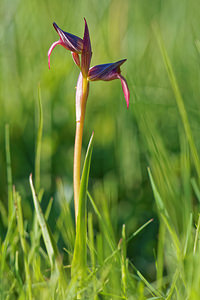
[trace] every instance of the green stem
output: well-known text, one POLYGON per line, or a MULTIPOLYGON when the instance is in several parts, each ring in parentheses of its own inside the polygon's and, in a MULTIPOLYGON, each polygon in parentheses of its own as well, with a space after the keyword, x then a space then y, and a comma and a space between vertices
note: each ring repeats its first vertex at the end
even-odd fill
POLYGON ((80 179, 81 159, 82 139, 85 115, 86 105, 88 95, 89 85, 87 78, 88 77, 83 77, 82 81, 82 85, 81 104, 81 111, 80 118, 76 119, 76 133, 75 137, 74 154, 74 165, 73 172, 74 192, 74 198, 75 214, 75 218, 77 221, 78 207, 79 199, 80 183, 80 179))

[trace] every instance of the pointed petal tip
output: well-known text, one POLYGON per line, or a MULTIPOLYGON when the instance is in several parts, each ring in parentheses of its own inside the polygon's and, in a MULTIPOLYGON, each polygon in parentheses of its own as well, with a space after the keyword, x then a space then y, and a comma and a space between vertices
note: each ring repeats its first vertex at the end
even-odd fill
POLYGON ((127 105, 127 109, 129 109, 129 101, 128 99, 127 105))
POLYGON ((53 23, 53 26, 57 32, 58 27, 59 28, 57 24, 54 22, 53 23))
POLYGON ((127 109, 129 109, 129 105, 130 101, 129 102, 130 97, 130 93, 126 82, 126 88, 123 88, 123 90, 125 98, 127 105, 127 109))
POLYGON ((123 59, 119 61, 120 65, 124 64, 127 60, 128 59, 123 59))
POLYGON ((85 17, 84 16, 85 28, 87 28, 88 31, 88 25, 85 17))
POLYGON ((83 74, 83 75, 85 78, 88 74, 89 69, 92 55, 91 44, 90 38, 89 31, 86 19, 84 17, 85 25, 83 40, 83 46, 81 60, 81 70, 83 74))
POLYGON ((127 93, 124 92, 124 94, 127 106, 127 109, 129 109, 129 102, 130 96, 129 89, 127 93))

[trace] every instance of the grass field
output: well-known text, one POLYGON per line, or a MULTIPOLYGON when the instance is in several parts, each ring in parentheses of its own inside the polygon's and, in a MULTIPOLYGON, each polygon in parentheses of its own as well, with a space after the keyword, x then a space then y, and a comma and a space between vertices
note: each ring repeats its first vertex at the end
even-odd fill
POLYGON ((142 300, 147 299, 200 300, 200 213, 200 68, 200 3, 196 0, 100 0, 35 1, 27 0, 1 0, 0 8, 0 215, 0 299, 119 299, 142 300), (121 68, 130 88, 130 106, 128 111, 119 80, 107 82, 91 82, 84 127, 82 156, 83 176, 81 192, 87 208, 75 227, 73 196, 73 161, 75 126, 75 89, 79 72, 67 51, 62 47, 56 47, 51 57, 51 70, 48 69, 47 53, 50 45, 59 38, 52 25, 54 21, 65 31, 83 37, 84 16, 87 20, 93 51, 91 66, 113 62, 126 58, 126 62, 121 68), (94 136, 87 152, 88 144, 93 130, 94 136))

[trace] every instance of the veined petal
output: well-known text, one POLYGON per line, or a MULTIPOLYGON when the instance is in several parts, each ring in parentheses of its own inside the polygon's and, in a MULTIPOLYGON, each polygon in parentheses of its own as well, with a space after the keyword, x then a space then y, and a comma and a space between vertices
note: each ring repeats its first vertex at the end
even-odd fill
POLYGON ((126 79, 120 74, 118 74, 118 77, 121 81, 123 91, 124 95, 127 105, 127 110, 129 107, 129 103, 130 93, 127 83, 126 79))
POLYGON ((61 42, 60 44, 68 50, 72 51, 73 52, 78 53, 80 54, 83 48, 83 40, 80 38, 72 34, 65 32, 59 28, 55 22, 54 21, 53 25, 58 34, 59 34, 61 42))
POLYGON ((120 73, 120 66, 127 60, 125 59, 113 63, 98 65, 97 65, 91 68, 90 69, 88 73, 88 78, 91 82, 92 81, 100 80, 107 81, 113 80, 119 77, 116 75, 120 73))
POLYGON ((81 70, 84 77, 87 77, 90 65, 92 55, 91 44, 90 39, 89 32, 86 20, 84 17, 85 24, 85 28, 83 40, 83 47, 81 57, 81 70))
POLYGON ((123 91, 127 105, 127 109, 129 106, 129 102, 130 94, 126 80, 121 74, 120 66, 127 60, 125 59, 124 59, 117 62, 108 64, 97 65, 91 68, 90 69, 88 73, 88 80, 91 81, 103 80, 104 81, 110 81, 116 79, 120 79, 121 81, 123 91))

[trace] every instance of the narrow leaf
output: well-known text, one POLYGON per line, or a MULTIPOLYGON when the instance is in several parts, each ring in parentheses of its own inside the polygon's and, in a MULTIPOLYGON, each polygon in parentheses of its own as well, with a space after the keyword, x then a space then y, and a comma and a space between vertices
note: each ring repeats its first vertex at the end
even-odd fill
POLYGON ((11 220, 11 218, 13 211, 14 207, 13 202, 13 198, 12 181, 12 175, 11 162, 10 145, 10 141, 9 126, 10 125, 6 124, 5 129, 5 141, 6 159, 7 176, 8 190, 8 220, 11 220))
POLYGON ((92 151, 93 147, 93 135, 92 133, 88 147, 84 163, 80 187, 79 202, 77 220, 76 235, 75 246, 72 264, 72 276, 75 275, 82 277, 84 274, 86 269, 87 259, 86 247, 87 233, 87 208, 86 210, 87 191, 89 176, 90 167, 92 151))
POLYGON ((38 87, 38 110, 39 108, 38 117, 39 121, 38 122, 38 127, 37 136, 36 147, 35 164, 35 182, 36 192, 39 193, 40 187, 40 162, 41 150, 42 140, 43 122, 43 115, 41 98, 41 94, 40 85, 38 87))
POLYGON ((161 197, 158 191, 154 181, 153 177, 149 168, 148 167, 148 171, 152 188, 156 203, 160 211, 160 215, 171 236, 172 239, 177 252, 177 257, 181 257, 179 256, 182 255, 180 247, 180 244, 179 239, 176 232, 172 226, 170 225, 169 218, 168 214, 165 208, 161 197))
POLYGON ((23 213, 22 212, 21 199, 20 195, 14 190, 13 194, 15 203, 17 220, 18 230, 20 238, 21 245, 24 255, 24 263, 25 271, 26 281, 28 288, 28 290, 29 300, 33 299, 32 298, 32 285, 30 272, 28 263, 27 252, 27 248, 24 231, 23 213))
POLYGON ((36 195, 32 180, 32 173, 29 178, 31 188, 32 192, 33 200, 35 208, 38 221, 41 228, 42 234, 46 248, 50 262, 52 268, 53 267, 55 258, 58 256, 58 251, 56 246, 55 243, 53 243, 52 239, 52 235, 49 228, 42 211, 38 200, 36 195))

